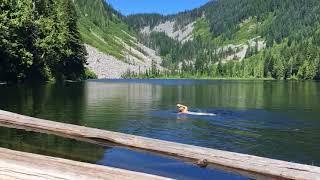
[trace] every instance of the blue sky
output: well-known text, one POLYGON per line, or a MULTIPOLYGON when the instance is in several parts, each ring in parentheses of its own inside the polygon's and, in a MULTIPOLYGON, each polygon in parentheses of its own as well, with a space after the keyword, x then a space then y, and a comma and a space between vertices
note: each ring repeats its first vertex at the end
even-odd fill
POLYGON ((182 11, 187 10, 193 9, 194 8, 199 7, 209 1, 210 0, 105 0, 124 15, 139 13, 154 13, 167 14, 171 14, 182 11))

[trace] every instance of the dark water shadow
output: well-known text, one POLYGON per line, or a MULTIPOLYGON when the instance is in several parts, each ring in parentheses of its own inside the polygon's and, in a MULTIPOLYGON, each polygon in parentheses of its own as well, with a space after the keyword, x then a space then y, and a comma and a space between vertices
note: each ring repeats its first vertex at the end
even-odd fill
POLYGON ((89 141, 82 139, 83 141, 61 137, 54 135, 32 132, 23 130, 0 127, 0 147, 26 152, 39 154, 63 158, 106 166, 114 167, 123 169, 168 177, 178 179, 229 179, 249 179, 247 177, 231 171, 224 171, 223 169, 215 168, 201 168, 191 163, 190 160, 183 161, 172 157, 140 150, 124 148, 114 144, 108 143, 89 141))

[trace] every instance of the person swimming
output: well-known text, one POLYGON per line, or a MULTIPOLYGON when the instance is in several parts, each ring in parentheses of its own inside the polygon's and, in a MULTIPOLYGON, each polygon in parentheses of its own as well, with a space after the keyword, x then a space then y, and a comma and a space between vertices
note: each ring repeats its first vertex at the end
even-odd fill
POLYGON ((187 114, 191 115, 206 116, 216 116, 216 114, 212 113, 195 112, 192 112, 188 111, 188 107, 184 105, 180 104, 177 104, 178 110, 178 114, 187 114))
POLYGON ((178 113, 185 114, 189 113, 188 112, 188 107, 184 105, 181 104, 177 104, 178 109, 178 113))

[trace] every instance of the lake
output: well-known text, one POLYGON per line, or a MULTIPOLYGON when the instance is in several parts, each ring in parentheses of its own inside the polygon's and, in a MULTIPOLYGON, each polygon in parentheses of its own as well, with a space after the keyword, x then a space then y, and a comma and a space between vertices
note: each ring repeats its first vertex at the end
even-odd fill
MULTIPOLYGON (((320 158, 320 82, 312 81, 301 82, 291 81, 265 81, 201 80, 93 80, 84 82, 69 82, 57 84, 0 85, 0 109, 46 119, 92 127, 188 144, 254 155, 319 166, 320 158), (217 116, 177 115, 176 110, 176 103, 188 105, 191 112, 213 113, 217 116)), ((199 169, 190 164, 184 164, 175 160, 162 157, 155 157, 149 154, 130 152, 126 149, 120 148, 112 148, 108 149, 99 147, 83 148, 88 146, 72 140, 53 140, 57 138, 46 135, 27 134, 23 131, 3 128, 0 146, 21 150, 21 137, 37 136, 33 138, 27 138, 30 146, 34 143, 46 144, 43 149, 31 150, 53 155, 58 154, 64 157, 99 164, 104 164, 113 162, 112 166, 121 167, 128 163, 146 159, 145 165, 156 167, 146 172, 178 178, 182 178, 182 174, 189 172, 189 177, 197 177, 201 171, 203 179, 221 173, 219 177, 229 177, 228 173, 199 169), (50 145, 57 147, 66 141, 70 144, 69 148, 59 148, 50 153, 50 145), (162 172, 155 172, 160 166, 164 168, 162 172), (81 153, 72 153, 71 149, 82 152, 81 153), (116 161, 123 161, 122 165, 117 165, 116 161), (118 156, 105 155, 114 153, 118 156), (76 154, 76 157, 70 157, 71 154, 76 154), (120 158, 126 155, 131 157, 120 158)), ((234 175, 235 180, 244 177, 234 175)), ((135 169, 126 165, 126 169, 135 169)))

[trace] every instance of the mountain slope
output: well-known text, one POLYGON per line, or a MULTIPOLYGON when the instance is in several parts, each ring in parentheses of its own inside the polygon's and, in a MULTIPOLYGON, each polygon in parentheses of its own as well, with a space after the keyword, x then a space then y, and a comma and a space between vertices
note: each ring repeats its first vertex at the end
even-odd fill
MULTIPOLYGON (((160 57, 156 55, 154 51, 146 47, 137 41, 135 32, 129 28, 129 26, 123 21, 124 17, 103 0, 93 0, 89 1, 85 0, 74 0, 79 18, 78 24, 81 36, 86 45, 88 53, 88 68, 95 72, 99 78, 120 78, 126 71, 139 72, 144 72, 151 67, 152 63, 158 64, 162 61, 160 57)), ((156 66, 161 69, 160 65, 156 66)))
POLYGON ((199 8, 174 15, 167 16, 142 14, 127 17, 127 22, 138 31, 140 32, 140 40, 145 44, 159 51, 160 55, 164 57, 164 65, 171 68, 173 73, 178 73, 174 70, 178 67, 182 70, 182 74, 192 74, 204 76, 219 77, 245 77, 286 79, 288 78, 311 79, 317 79, 320 77, 319 62, 319 47, 320 1, 316 0, 285 0, 281 1, 275 0, 220 0, 216 1, 211 1, 207 4, 199 8))

